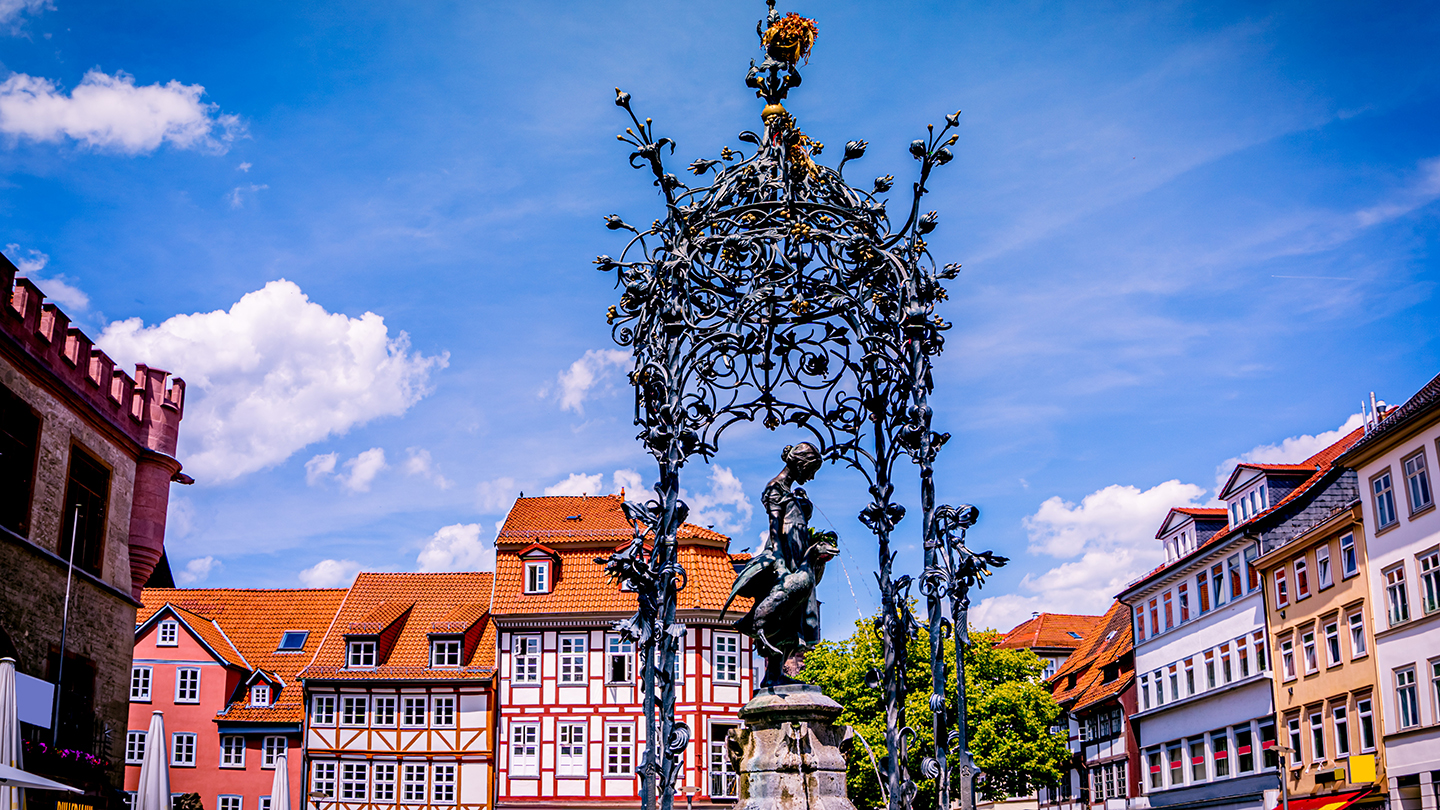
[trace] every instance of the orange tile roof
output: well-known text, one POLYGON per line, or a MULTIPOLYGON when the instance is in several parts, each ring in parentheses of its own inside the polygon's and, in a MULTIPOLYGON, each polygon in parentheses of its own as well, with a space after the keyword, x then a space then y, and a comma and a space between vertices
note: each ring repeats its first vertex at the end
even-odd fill
POLYGON ((471 660, 459 668, 430 668, 430 637, 437 624, 456 622, 456 617, 472 614, 474 605, 490 605, 494 579, 492 572, 462 572, 454 573, 362 573, 357 576, 313 660, 298 676, 308 680, 487 680, 493 675, 495 644, 492 625, 486 622, 471 660), (357 632, 369 634, 397 619, 401 625, 397 639, 383 663, 373 669, 353 670, 345 667, 346 633, 358 628, 357 632))
MULTIPOLYGON (((616 543, 625 542, 633 538, 633 530, 621 507, 623 500, 619 494, 594 496, 554 496, 517 498, 497 538, 497 544, 506 544, 542 542, 549 546, 559 543, 612 541, 616 543)), ((728 537, 710 529, 686 523, 677 534, 682 539, 694 538, 728 543, 728 537)))
POLYGON ((1049 682, 1056 701, 1071 711, 1079 711, 1122 693, 1134 682, 1133 660, 1122 661, 1134 651, 1130 608, 1123 603, 1116 600, 1104 617, 1100 617, 1094 632, 1051 677, 1049 682), (1108 683, 1104 681, 1105 667, 1120 664, 1116 678, 1108 683), (1071 675, 1075 675, 1075 686, 1069 685, 1071 675))
POLYGON ((1042 613, 1017 626, 1004 636, 997 646, 1003 648, 1076 649, 1092 636, 1096 626, 1102 620, 1101 616, 1070 614, 1042 613))
POLYGON ((346 589, 245 589, 211 588, 189 589, 147 588, 141 594, 142 607, 137 613, 137 625, 143 624, 168 603, 191 624, 208 626, 215 638, 223 637, 244 663, 229 661, 233 665, 247 670, 260 669, 275 676, 285 685, 275 695, 275 704, 267 708, 252 708, 245 704, 249 696, 241 695, 221 713, 225 720, 288 723, 302 722, 304 715, 303 694, 296 675, 311 660, 345 595, 346 589), (277 653, 282 633, 293 629, 310 633, 300 653, 277 653))
POLYGON ((1177 507, 1172 510, 1173 511, 1188 515, 1200 517, 1225 517, 1229 514, 1226 508, 1205 508, 1183 507, 1177 507))
POLYGON ((1273 514, 1297 500, 1323 481, 1336 469, 1335 461, 1365 436, 1361 426, 1298 465, 1249 465, 1263 468, 1274 467, 1293 467, 1307 470, 1311 473, 1304 481, 1275 503, 1243 523, 1217 532, 1196 548, 1171 562, 1160 565, 1130 582, 1121 593, 1127 593, 1169 570, 1187 563, 1191 558, 1232 537, 1243 530, 1253 529, 1257 522, 1273 514))

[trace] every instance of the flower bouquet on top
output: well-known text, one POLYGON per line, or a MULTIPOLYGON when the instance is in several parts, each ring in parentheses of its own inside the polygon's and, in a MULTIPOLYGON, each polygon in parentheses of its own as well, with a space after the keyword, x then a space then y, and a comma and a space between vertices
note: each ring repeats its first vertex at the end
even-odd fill
POLYGON ((791 12, 775 22, 762 34, 762 42, 769 56, 779 61, 794 65, 804 58, 808 63, 808 56, 818 35, 818 26, 815 21, 791 12))

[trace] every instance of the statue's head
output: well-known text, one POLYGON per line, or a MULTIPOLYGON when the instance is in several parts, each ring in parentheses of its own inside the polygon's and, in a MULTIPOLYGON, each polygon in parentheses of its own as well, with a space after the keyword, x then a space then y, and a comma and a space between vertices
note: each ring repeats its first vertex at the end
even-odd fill
POLYGON ((823 531, 810 528, 811 542, 807 552, 813 561, 821 563, 827 562, 839 555, 838 536, 834 531, 823 531))
POLYGON ((802 484, 813 479, 823 460, 819 451, 814 445, 807 442, 803 442, 797 445, 786 446, 782 451, 781 456, 796 483, 802 484))

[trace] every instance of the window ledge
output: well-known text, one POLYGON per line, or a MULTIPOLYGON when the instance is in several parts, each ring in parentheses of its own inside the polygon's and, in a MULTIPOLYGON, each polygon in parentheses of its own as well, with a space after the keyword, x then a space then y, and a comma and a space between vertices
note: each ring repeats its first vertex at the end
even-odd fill
POLYGON ((1397 516, 1397 520, 1383 527, 1377 528, 1374 532, 1374 536, 1377 537, 1398 528, 1401 524, 1401 522, 1397 516))
POLYGON ((1435 502, 1433 500, 1428 504, 1410 512, 1408 517, 1412 520, 1416 517, 1434 510, 1436 506, 1435 502))

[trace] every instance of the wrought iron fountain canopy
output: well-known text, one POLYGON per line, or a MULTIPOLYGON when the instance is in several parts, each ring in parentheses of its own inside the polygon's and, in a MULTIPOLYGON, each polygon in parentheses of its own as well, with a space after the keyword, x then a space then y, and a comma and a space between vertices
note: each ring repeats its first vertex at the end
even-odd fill
POLYGON ((908 146, 919 170, 897 225, 887 207, 893 176, 876 177, 866 190, 850 184, 844 172, 866 153, 866 141, 849 141, 834 168, 816 162, 825 147, 805 133, 783 105, 819 32, 815 23, 792 13, 782 17, 769 0, 767 18, 756 26, 766 58, 750 65, 745 82, 763 102, 761 132, 740 132, 741 147, 690 163, 688 183, 665 165, 676 146, 633 112, 630 96, 617 88, 616 101, 633 122, 618 138, 631 146, 630 165, 650 171, 665 205, 665 216, 641 228, 607 215, 607 228, 632 234, 618 257, 597 256, 598 269, 615 275, 621 298, 607 313, 615 341, 633 352, 634 417, 640 440, 659 464, 654 500, 624 505, 635 534, 628 548, 598 561, 639 595, 639 611, 618 628, 638 644, 648 741, 640 768, 644 810, 671 810, 691 729, 675 717, 674 665, 683 627, 676 622, 676 597, 686 580, 676 554, 676 534, 689 512, 679 497, 681 468, 690 457, 711 458, 725 429, 737 422, 761 422, 772 430, 786 424, 809 434, 827 459, 852 468, 866 479, 870 499, 858 516, 876 537, 885 661, 879 680, 887 708, 883 789, 890 808, 911 808, 917 790, 907 766, 913 730, 905 726, 905 641, 918 624, 908 609, 911 576, 896 576, 892 534, 907 511, 894 497, 894 475, 902 458, 918 468, 924 568, 919 579, 929 629, 934 747, 921 758, 922 776, 936 780, 939 808, 973 808, 974 769, 966 745, 963 655, 951 669, 943 652, 947 636, 967 644, 968 591, 1006 559, 966 548, 965 532, 978 518, 976 507, 936 505, 933 463, 950 436, 932 429, 932 362, 952 325, 934 312, 961 266, 935 263, 924 238, 938 226, 938 213, 920 209, 933 170, 952 161, 960 112, 908 146))

